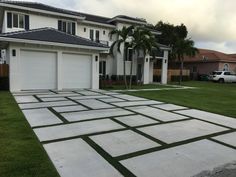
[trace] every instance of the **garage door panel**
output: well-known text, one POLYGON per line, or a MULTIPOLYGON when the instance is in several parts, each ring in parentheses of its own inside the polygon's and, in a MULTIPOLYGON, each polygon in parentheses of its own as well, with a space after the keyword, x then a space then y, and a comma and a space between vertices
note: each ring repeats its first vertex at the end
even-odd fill
POLYGON ((55 89, 56 87, 57 81, 56 72, 57 74, 56 67, 56 53, 46 52, 32 51, 22 50, 21 53, 20 64, 21 68, 21 89, 23 90, 38 89, 55 89))
POLYGON ((66 54, 64 53, 63 56, 63 66, 62 64, 63 72, 62 71, 63 78, 62 76, 63 83, 63 87, 64 89, 83 88, 91 88, 91 78, 92 72, 91 74, 92 68, 92 57, 89 55, 68 54, 66 54))

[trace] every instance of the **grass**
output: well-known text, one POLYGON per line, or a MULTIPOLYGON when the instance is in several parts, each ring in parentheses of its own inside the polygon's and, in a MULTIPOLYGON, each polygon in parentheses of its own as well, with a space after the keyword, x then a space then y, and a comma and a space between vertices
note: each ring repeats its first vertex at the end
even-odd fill
POLYGON ((236 118, 236 84, 223 84, 208 82, 188 81, 190 82, 185 82, 181 85, 196 87, 196 89, 176 90, 165 90, 153 91, 131 92, 127 92, 127 94, 138 96, 150 99, 162 101, 164 102, 176 104, 207 111, 224 115, 234 117, 236 118))
MULTIPOLYGON (((153 84, 141 85, 137 85, 133 84, 131 89, 148 89, 163 88, 170 88, 171 86, 162 85, 158 84, 153 84)), ((108 90, 121 90, 125 89, 125 86, 123 85, 111 85, 113 86, 108 86, 101 89, 108 90)))
POLYGON ((39 142, 24 117, 10 93, 2 91, 0 94, 0 176, 5 177, 59 177, 58 173, 49 159, 41 144, 39 142))

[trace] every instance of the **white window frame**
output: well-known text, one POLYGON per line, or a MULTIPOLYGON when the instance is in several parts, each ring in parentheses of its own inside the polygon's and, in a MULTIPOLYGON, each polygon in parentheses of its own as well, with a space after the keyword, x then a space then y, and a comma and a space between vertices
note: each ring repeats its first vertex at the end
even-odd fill
POLYGON ((98 29, 90 28, 89 31, 89 38, 91 41, 90 34, 91 29, 93 32, 93 41, 96 41, 96 32, 99 31, 99 37, 98 41, 102 40, 101 39, 101 31, 98 29))
POLYGON ((13 12, 9 11, 9 13, 12 13, 12 28, 15 29, 25 29, 25 14, 16 12, 13 12), (14 15, 17 15, 18 20, 17 21, 17 27, 14 26, 14 15), (20 19, 19 21, 20 17, 21 15, 23 18, 23 27, 20 27, 20 19))
POLYGON ((62 26, 61 27, 61 31, 67 33, 68 34, 72 34, 72 30, 73 32, 72 27, 73 25, 71 24, 75 23, 75 32, 76 30, 76 22, 72 21, 65 20, 61 20, 62 25, 61 23, 62 26), (66 24, 66 28, 64 31, 63 24, 64 23, 66 24), (69 25, 70 23, 71 28, 69 32, 69 26, 68 28, 69 25))

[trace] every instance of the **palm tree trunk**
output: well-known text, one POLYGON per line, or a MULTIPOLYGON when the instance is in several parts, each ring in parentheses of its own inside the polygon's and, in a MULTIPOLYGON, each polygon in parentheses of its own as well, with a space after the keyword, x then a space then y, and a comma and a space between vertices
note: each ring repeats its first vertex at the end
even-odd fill
POLYGON ((180 71, 179 84, 180 85, 183 79, 183 59, 180 59, 180 71))
POLYGON ((132 56, 132 59, 130 69, 130 76, 129 89, 131 89, 132 85, 132 75, 133 65, 133 61, 134 61, 132 56))
POLYGON ((125 46, 124 47, 123 60, 123 80, 124 78, 125 89, 129 89, 128 88, 126 77, 126 51, 127 53, 125 46))

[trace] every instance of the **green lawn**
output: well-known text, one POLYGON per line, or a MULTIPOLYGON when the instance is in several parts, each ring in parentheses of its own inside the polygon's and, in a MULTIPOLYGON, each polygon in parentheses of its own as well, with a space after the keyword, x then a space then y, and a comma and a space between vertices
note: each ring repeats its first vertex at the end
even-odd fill
POLYGON ((187 82, 184 82, 183 85, 188 86, 196 87, 196 89, 176 90, 167 90, 153 91, 131 92, 127 92, 127 94, 133 95, 160 101, 186 106, 220 114, 228 116, 236 117, 236 84, 223 84, 208 82, 204 82, 191 81, 187 82))
POLYGON ((13 98, 9 92, 0 92, 0 176, 3 177, 59 177, 56 170, 52 164, 42 146, 37 139, 24 117, 13 98))

